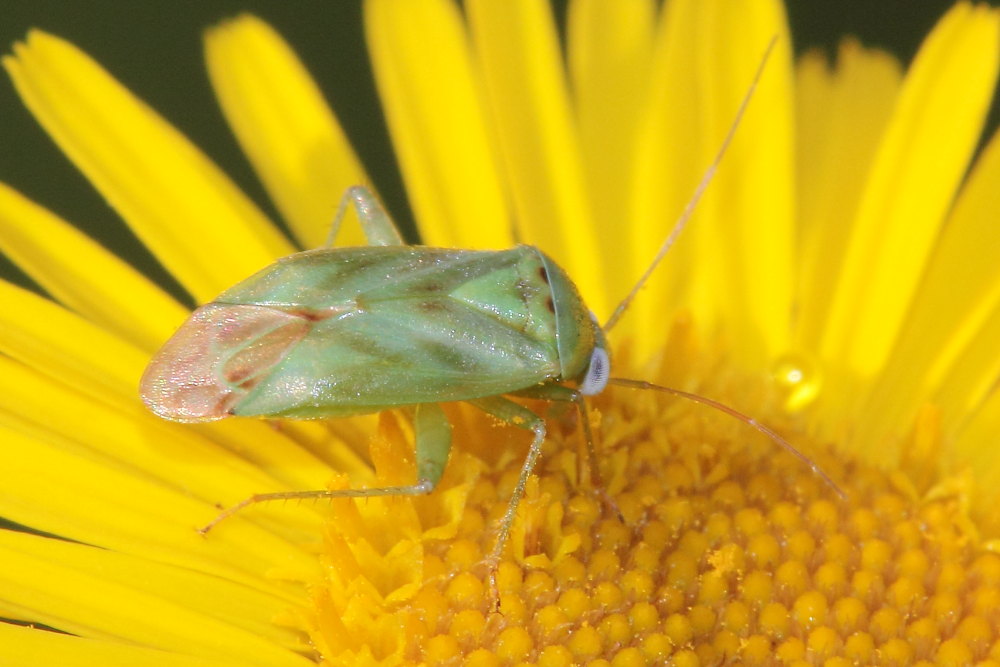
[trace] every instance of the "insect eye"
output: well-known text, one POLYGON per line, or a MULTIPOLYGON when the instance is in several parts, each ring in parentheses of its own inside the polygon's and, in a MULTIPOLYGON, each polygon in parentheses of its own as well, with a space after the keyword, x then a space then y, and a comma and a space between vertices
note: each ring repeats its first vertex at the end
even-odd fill
POLYGON ((584 395, 592 395, 600 393, 606 386, 610 373, 610 360, 607 351, 601 347, 595 347, 592 353, 589 366, 579 389, 580 393, 584 395))

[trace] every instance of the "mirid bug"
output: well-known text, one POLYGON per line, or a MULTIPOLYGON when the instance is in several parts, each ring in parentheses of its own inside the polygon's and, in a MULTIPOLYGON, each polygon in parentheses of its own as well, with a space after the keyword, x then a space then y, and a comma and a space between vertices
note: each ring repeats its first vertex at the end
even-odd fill
POLYGON ((715 407, 750 424, 798 456, 835 488, 827 476, 781 437, 746 416, 706 398, 639 381, 611 378, 606 332, 613 327, 684 227, 733 135, 764 67, 765 54, 728 134, 682 215, 646 270, 603 327, 589 311, 569 276, 537 247, 523 245, 501 252, 406 246, 389 217, 369 190, 356 185, 345 193, 330 232, 331 245, 349 205, 355 206, 369 246, 310 250, 281 259, 197 309, 152 360, 141 381, 141 398, 154 413, 171 421, 198 422, 237 416, 308 419, 345 417, 412 405, 416 447, 417 479, 413 485, 383 488, 286 492, 255 495, 220 513, 201 533, 248 505, 268 500, 426 494, 433 491, 442 476, 451 446, 451 427, 438 403, 464 400, 510 424, 532 431, 533 438, 516 486, 498 530, 491 562, 498 562, 547 431, 543 419, 506 396, 518 396, 572 402, 580 409, 592 476, 596 478, 596 457, 583 397, 601 392, 608 383, 671 393, 715 407))

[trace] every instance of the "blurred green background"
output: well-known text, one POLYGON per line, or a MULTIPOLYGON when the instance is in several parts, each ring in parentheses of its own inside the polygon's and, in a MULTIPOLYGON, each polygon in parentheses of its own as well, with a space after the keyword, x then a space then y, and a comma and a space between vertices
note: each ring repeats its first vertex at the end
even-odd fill
MULTIPOLYGON (((409 214, 376 97, 362 37, 360 0, 0 0, 0 45, 5 52, 31 28, 41 28, 74 42, 178 127, 215 160, 273 217, 274 211, 222 119, 211 92, 203 66, 201 38, 204 28, 242 12, 251 12, 270 22, 294 47, 325 92, 395 217, 409 225, 409 214)), ((73 222, 165 285, 176 287, 69 162, 60 153, 21 104, 6 76, 0 76, 0 179, 73 222)), ((866 45, 884 47, 908 62, 929 29, 952 2, 947 0, 789 0, 788 9, 797 51, 816 46, 830 48, 845 34, 858 35, 866 45)), ((0 274, 25 280, 4 260, 0 274)), ((560 13, 566 2, 556 1, 560 13)))

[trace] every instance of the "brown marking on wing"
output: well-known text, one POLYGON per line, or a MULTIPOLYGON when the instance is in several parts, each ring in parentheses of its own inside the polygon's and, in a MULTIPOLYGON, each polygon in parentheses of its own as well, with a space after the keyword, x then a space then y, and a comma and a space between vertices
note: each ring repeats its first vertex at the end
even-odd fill
POLYGON ((439 300, 436 299, 432 300, 421 300, 417 302, 417 308, 421 311, 427 313, 435 313, 447 310, 446 305, 439 300))
POLYGON ((330 311, 324 311, 296 306, 297 307, 282 308, 283 312, 293 316, 298 317, 310 322, 317 322, 328 318, 335 314, 330 311))
POLYGON ((443 293, 447 290, 443 284, 436 282, 425 282, 420 285, 420 289, 422 293, 429 294, 436 294, 443 293))

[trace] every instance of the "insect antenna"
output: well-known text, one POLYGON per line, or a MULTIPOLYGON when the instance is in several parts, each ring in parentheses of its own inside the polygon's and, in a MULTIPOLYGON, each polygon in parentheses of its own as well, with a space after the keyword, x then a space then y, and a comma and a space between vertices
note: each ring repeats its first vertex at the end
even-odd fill
POLYGON ((715 400, 696 394, 673 388, 644 381, 625 378, 612 377, 608 379, 609 384, 637 389, 652 390, 676 396, 695 403, 705 405, 734 418, 756 429, 804 463, 843 499, 847 499, 846 493, 813 461, 776 432, 751 417, 715 400))
POLYGON ((742 100, 734 118, 720 147, 671 230, 648 267, 626 296, 621 301, 603 326, 604 331, 608 332, 613 328, 682 232, 715 174, 719 165, 731 142, 757 87, 769 57, 777 41, 777 36, 773 36, 768 44, 761 58, 750 85, 742 100))

